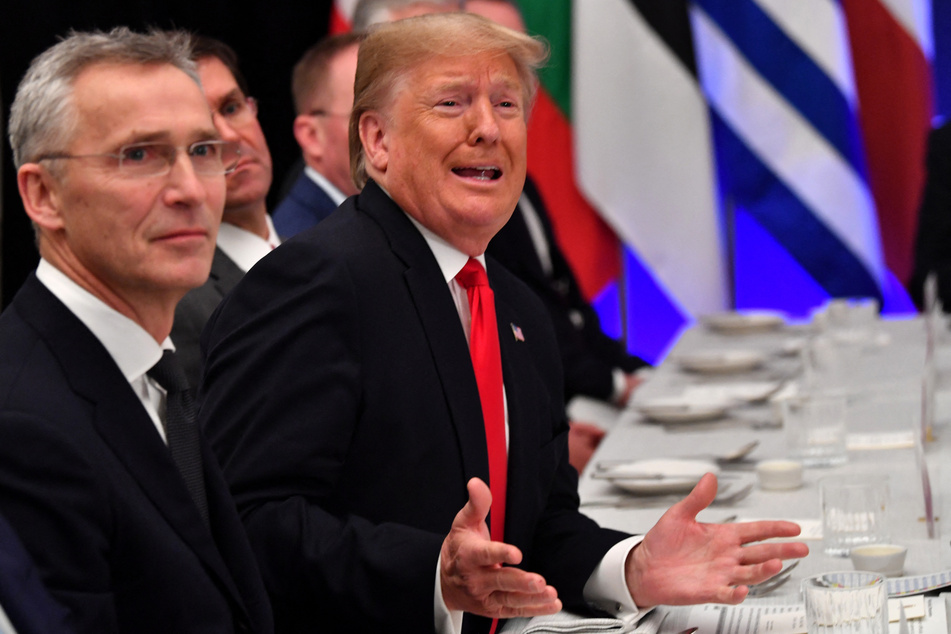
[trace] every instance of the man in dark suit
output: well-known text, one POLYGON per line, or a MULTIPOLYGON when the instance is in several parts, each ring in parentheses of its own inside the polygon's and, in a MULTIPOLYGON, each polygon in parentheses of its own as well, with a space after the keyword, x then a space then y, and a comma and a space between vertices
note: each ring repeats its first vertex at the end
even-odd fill
POLYGON ((189 291, 177 305, 172 336, 190 384, 197 387, 201 372, 200 335, 208 319, 223 297, 259 259, 281 242, 267 211, 266 199, 272 180, 272 162, 267 143, 257 117, 257 102, 248 95, 247 83, 238 66, 237 54, 226 44, 210 37, 201 36, 194 39, 192 55, 197 64, 205 96, 212 111, 215 125, 224 140, 239 143, 241 158, 236 169, 225 177, 227 186, 224 210, 210 275, 203 285, 189 291))
POLYGON ((295 66, 292 77, 292 89, 297 115, 294 122, 294 135, 302 151, 304 166, 287 195, 274 211, 274 223, 281 236, 287 238, 320 222, 336 209, 345 198, 358 192, 350 176, 347 126, 353 101, 353 86, 360 35, 355 32, 328 36, 306 51, 295 66))
POLYGON ((22 545, 16 533, 6 520, 0 515, 0 632, 7 633, 5 624, 9 623, 15 629, 17 634, 66 634, 72 631, 66 624, 67 613, 49 594, 39 577, 38 572, 31 558, 22 545))
POLYGON ((285 243, 250 271, 213 315, 205 334, 207 361, 202 387, 201 420, 223 464, 274 602, 277 628, 285 633, 354 627, 372 632, 489 631, 492 618, 551 613, 566 605, 581 611, 591 605, 632 619, 658 603, 743 599, 745 585, 777 573, 781 557, 804 555, 803 543, 738 547, 754 539, 798 533, 798 526, 783 522, 717 526, 697 523, 694 516, 715 496, 716 480, 710 475, 642 539, 603 529, 578 512, 576 472, 568 465, 560 359, 552 328, 542 303, 519 281, 483 251, 510 215, 524 183, 526 120, 534 89, 534 70, 546 56, 544 44, 467 13, 442 13, 379 26, 361 43, 350 134, 354 179, 364 190, 315 228, 285 243))
POLYGON ((927 166, 927 177, 920 205, 913 274, 909 284, 910 294, 919 309, 924 307, 924 283, 930 272, 937 275, 937 294, 946 312, 951 311, 951 122, 942 125, 931 132, 928 141, 927 166))
POLYGON ((11 109, 10 136, 24 208, 36 228, 41 262, 0 319, 0 510, 20 535, 50 593, 69 610, 69 624, 80 632, 271 632, 273 627, 269 605, 251 550, 215 458, 195 427, 193 410, 182 396, 184 381, 175 371, 170 333, 176 301, 207 278, 225 193, 224 174, 238 163, 237 146, 220 140, 189 56, 189 37, 182 33, 137 34, 121 27, 110 32, 74 33, 35 59, 20 85, 11 109))

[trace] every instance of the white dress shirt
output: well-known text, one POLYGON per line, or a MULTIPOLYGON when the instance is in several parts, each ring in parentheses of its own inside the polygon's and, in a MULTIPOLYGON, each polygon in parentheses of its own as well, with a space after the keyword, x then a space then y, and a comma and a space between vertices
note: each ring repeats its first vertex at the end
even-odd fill
POLYGON ((241 269, 246 272, 263 257, 280 244, 280 240, 269 215, 265 215, 269 234, 266 240, 254 233, 227 222, 222 222, 219 228, 217 240, 217 246, 241 269))
POLYGON ((347 196, 342 192, 325 177, 310 166, 305 166, 304 173, 316 184, 324 190, 334 203, 338 206, 343 203, 347 196))
POLYGON ((36 276, 93 334, 107 350, 145 408, 162 440, 167 444, 164 427, 160 415, 164 416, 165 390, 146 374, 160 359, 165 349, 174 350, 174 346, 167 336, 161 346, 138 324, 109 306, 83 288, 46 260, 42 258, 36 270, 36 276))
MULTIPOLYGON (((583 594, 586 601, 601 610, 629 622, 633 622, 644 616, 648 611, 638 609, 630 595, 625 578, 625 562, 631 550, 642 540, 642 536, 633 536, 618 543, 607 552, 586 583, 583 594)), ((466 290, 455 279, 470 257, 459 251, 411 217, 406 215, 423 236, 433 253, 452 295, 468 340, 471 318, 466 290)), ((441 593, 440 570, 441 560, 437 560, 434 601, 436 631, 440 634, 460 634, 462 627, 462 612, 449 610, 446 606, 441 593)), ((506 400, 505 405, 506 438, 508 442, 508 413, 506 400)), ((485 259, 483 254, 476 258, 485 268, 485 259)))

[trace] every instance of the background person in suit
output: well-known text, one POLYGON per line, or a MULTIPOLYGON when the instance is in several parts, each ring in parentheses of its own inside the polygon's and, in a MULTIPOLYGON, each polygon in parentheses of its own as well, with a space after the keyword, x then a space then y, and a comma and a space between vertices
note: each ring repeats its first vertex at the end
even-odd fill
POLYGON ((197 64, 204 92, 222 139, 240 144, 241 156, 237 168, 226 176, 227 189, 223 214, 210 275, 204 284, 188 292, 176 308, 172 337, 191 385, 197 386, 201 370, 200 335, 209 317, 224 296, 258 260, 281 242, 267 211, 266 197, 272 181, 272 165, 267 143, 257 118, 257 102, 248 95, 248 87, 238 65, 237 55, 228 45, 212 38, 200 36, 195 38, 192 55, 197 64))
POLYGON ((392 632, 489 631, 491 617, 552 613, 564 604, 581 611, 592 605, 633 618, 656 603, 740 602, 747 585, 779 571, 781 558, 801 556, 808 550, 800 543, 741 545, 766 537, 798 534, 798 526, 784 522, 726 525, 697 524, 695 516, 715 495, 716 479, 709 475, 642 540, 600 527, 578 512, 577 475, 568 463, 560 361, 549 317, 535 295, 483 251, 512 212, 525 178, 526 120, 535 87, 534 69, 545 57, 544 45, 472 14, 440 13, 375 27, 361 44, 350 133, 354 179, 364 189, 316 228, 286 243, 247 274, 213 316, 206 333, 207 364, 202 385, 201 420, 223 464, 271 593, 280 632, 351 627, 392 632), (458 273, 487 268, 497 326, 475 317, 458 273), (489 353, 493 331, 498 348, 496 384, 469 355, 489 353))
POLYGON ((236 146, 220 141, 189 54, 189 37, 183 33, 138 34, 121 27, 110 32, 73 33, 35 59, 16 93, 9 128, 22 203, 36 229, 41 262, 0 319, 0 510, 19 534, 51 594, 70 611, 69 622, 78 632, 271 632, 273 627, 267 597, 246 537, 219 468, 180 398, 182 383, 148 375, 173 346, 169 338, 176 302, 207 278, 225 194, 224 174, 237 163, 236 146))
POLYGON ((929 136, 927 158, 927 177, 920 206, 913 273, 909 283, 909 292, 920 310, 924 305, 923 291, 924 283, 929 273, 934 272, 937 276, 938 297, 941 301, 945 311, 951 311, 951 122, 947 122, 932 131, 929 136))
POLYGON ((293 69, 292 88, 297 115, 294 122, 294 136, 301 148, 304 166, 287 195, 274 211, 274 222, 280 235, 287 238, 318 223, 336 209, 346 197, 357 193, 349 168, 348 128, 349 116, 353 101, 353 87, 360 36, 357 32, 327 36, 305 52, 293 69))

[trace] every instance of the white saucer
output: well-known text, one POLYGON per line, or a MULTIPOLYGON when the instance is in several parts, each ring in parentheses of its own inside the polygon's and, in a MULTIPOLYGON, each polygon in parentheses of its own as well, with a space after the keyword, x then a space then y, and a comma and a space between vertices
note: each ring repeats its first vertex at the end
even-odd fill
POLYGON ((677 355, 676 360, 683 369, 694 372, 713 374, 725 374, 749 371, 756 369, 766 361, 766 355, 760 352, 751 350, 708 350, 677 355))
POLYGON ((685 389, 683 393, 684 398, 690 401, 711 401, 718 400, 726 402, 731 401, 750 403, 764 402, 782 387, 782 382, 774 381, 737 381, 690 386, 685 389))
POLYGON ((624 464, 608 471, 604 475, 614 486, 635 494, 650 495, 689 492, 699 481, 705 473, 719 473, 719 469, 714 463, 701 460, 679 459, 650 459, 624 464), (664 477, 637 480, 637 476, 654 476, 660 474, 664 477))
POLYGON ((770 311, 746 311, 744 312, 725 312, 706 315, 701 317, 701 321, 710 329, 719 332, 733 334, 744 334, 770 331, 785 325, 785 317, 781 313, 770 311))
POLYGON ((670 398, 659 398, 642 401, 635 400, 633 404, 634 408, 645 417, 654 421, 664 423, 681 423, 707 420, 722 417, 734 402, 724 399, 686 399, 682 397, 672 397, 670 398))

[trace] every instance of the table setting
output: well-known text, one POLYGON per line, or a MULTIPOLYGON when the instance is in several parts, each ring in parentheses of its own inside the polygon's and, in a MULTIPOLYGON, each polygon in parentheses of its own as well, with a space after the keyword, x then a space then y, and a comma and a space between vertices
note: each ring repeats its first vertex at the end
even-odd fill
MULTIPOLYGON (((655 632, 673 634, 694 626, 699 634, 767 633, 776 634, 838 634, 843 629, 831 614, 853 599, 824 597, 822 585, 875 587, 877 611, 851 631, 949 633, 943 588, 951 584, 951 337, 942 316, 931 315, 901 320, 880 320, 872 301, 834 301, 806 323, 790 324, 782 315, 768 311, 710 315, 687 330, 625 409, 609 411, 573 402, 572 419, 603 421, 609 433, 579 478, 582 511, 604 526, 634 533, 644 533, 708 471, 718 475, 719 488, 715 502, 699 514, 698 521, 717 522, 781 519, 799 523, 810 553, 752 591, 740 606, 656 607, 664 616, 655 632), (807 600, 810 584, 819 584, 815 599, 807 600), (912 616, 899 619, 905 599, 912 616)), ((586 632, 584 620, 576 617, 572 630, 534 630, 586 632)), ((640 623, 618 631, 646 631, 640 623)))

